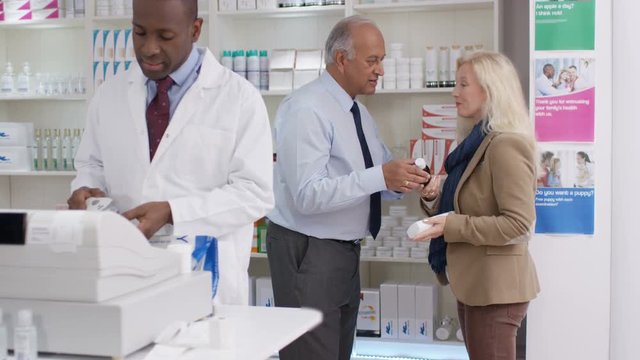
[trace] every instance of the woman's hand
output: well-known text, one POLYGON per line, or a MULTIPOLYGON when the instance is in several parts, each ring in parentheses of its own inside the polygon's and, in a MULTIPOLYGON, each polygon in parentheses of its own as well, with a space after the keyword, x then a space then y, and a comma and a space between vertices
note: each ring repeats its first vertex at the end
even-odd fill
POLYGON ((448 213, 442 214, 428 218, 424 218, 423 222, 432 226, 424 231, 417 234, 412 240, 415 241, 425 241, 442 236, 444 232, 444 229, 448 213))
POLYGON ((432 176, 430 181, 427 185, 422 187, 420 193, 423 198, 428 201, 432 201, 436 199, 439 195, 441 190, 440 186, 441 182, 441 176, 437 175, 432 176))

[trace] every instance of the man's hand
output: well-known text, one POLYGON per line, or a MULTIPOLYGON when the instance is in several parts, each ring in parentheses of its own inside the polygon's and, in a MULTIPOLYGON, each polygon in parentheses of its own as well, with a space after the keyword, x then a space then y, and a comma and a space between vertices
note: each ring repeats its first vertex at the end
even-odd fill
POLYGON ((165 201, 166 202, 152 202, 146 203, 125 212, 122 215, 129 220, 137 219, 139 223, 137 228, 144 234, 147 239, 151 238, 161 227, 168 223, 172 224, 172 215, 169 203, 165 201))
POLYGON ((405 193, 417 189, 422 189, 422 184, 428 182, 430 178, 430 174, 416 166, 413 159, 404 159, 402 160, 393 160, 386 163, 382 167, 384 177, 387 189, 405 193))
POLYGON ((104 197, 106 196, 105 192, 100 189, 96 188, 81 187, 75 190, 67 201, 70 210, 86 210, 86 200, 91 197, 104 197))

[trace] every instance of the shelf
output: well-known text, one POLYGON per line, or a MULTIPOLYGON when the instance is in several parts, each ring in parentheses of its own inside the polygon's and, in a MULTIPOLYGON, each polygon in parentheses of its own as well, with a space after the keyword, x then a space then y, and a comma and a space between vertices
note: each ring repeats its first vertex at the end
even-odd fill
MULTIPOLYGON (((108 23, 112 22, 116 23, 125 22, 129 22, 129 24, 132 20, 132 14, 128 14, 130 15, 108 16, 95 16, 92 20, 96 22, 103 23, 108 23)), ((205 11, 202 11, 198 13, 198 17, 201 17, 207 20, 209 13, 205 11)))
POLYGON ((0 171, 0 176, 63 176, 61 177, 68 176, 75 176, 77 171, 46 171, 0 171))
MULTIPOLYGON (((409 89, 384 89, 376 90, 376 93, 373 95, 398 94, 450 94, 453 90, 453 88, 448 87, 446 88, 431 88, 409 89)), ((261 95, 266 97, 273 96, 285 96, 291 93, 291 90, 271 90, 265 91, 261 91, 261 95)))
POLYGON ((354 346, 354 358, 374 356, 387 357, 394 357, 399 356, 424 359, 424 358, 435 359, 469 359, 466 349, 463 342, 455 341, 435 341, 430 343, 415 339, 409 339, 405 340, 361 337, 357 337, 354 346))
POLYGON ((86 94, 80 95, 54 95, 50 96, 40 95, 25 95, 13 94, 8 96, 0 95, 0 101, 84 101, 88 99, 88 97, 86 94))
POLYGON ((354 4, 354 10, 358 12, 367 14, 376 13, 403 12, 426 11, 439 11, 464 10, 491 9, 494 5, 494 0, 424 0, 420 1, 394 2, 385 3, 365 4, 354 4))
POLYGON ((85 26, 85 18, 62 18, 60 19, 53 19, 31 20, 26 20, 11 22, 0 21, 0 30, 11 29, 45 29, 68 28, 81 28, 85 26))
POLYGON ((376 90, 376 95, 379 94, 381 95, 386 94, 435 94, 433 93, 450 94, 453 90, 453 88, 448 87, 446 88, 431 88, 409 89, 384 89, 376 90))
POLYGON ((220 16, 232 18, 280 18, 295 17, 340 15, 340 16, 344 16, 345 12, 345 5, 328 5, 326 6, 312 6, 294 7, 267 9, 245 10, 218 12, 219 17, 220 16))
MULTIPOLYGON (((421 264, 428 264, 428 258, 405 258, 383 257, 361 257, 360 260, 362 262, 379 262, 398 263, 421 264)), ((251 258, 267 259, 267 253, 251 253, 251 258)))

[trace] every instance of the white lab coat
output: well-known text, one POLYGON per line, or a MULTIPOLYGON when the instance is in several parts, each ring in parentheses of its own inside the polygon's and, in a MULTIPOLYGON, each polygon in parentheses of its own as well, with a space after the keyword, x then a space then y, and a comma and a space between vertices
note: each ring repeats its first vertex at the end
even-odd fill
POLYGON ((82 186, 102 188, 117 206, 122 212, 149 201, 169 201, 174 224, 172 233, 177 236, 187 235, 192 242, 194 235, 209 235, 218 238, 219 281, 215 304, 246 304, 248 300, 248 269, 254 221, 262 217, 273 207, 272 176, 272 143, 267 111, 259 92, 247 81, 219 64, 209 50, 199 49, 206 52, 198 78, 184 96, 176 109, 152 162, 149 159, 148 138, 145 114, 147 91, 143 74, 136 64, 126 73, 102 84, 90 102, 84 135, 75 158, 75 163, 78 173, 71 186, 72 191, 82 186))

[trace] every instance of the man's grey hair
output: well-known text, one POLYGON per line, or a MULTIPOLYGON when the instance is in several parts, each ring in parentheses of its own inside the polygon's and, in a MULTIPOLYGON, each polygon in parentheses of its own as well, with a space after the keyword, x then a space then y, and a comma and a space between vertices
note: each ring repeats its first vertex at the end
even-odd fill
POLYGON ((351 33, 352 28, 357 25, 368 24, 378 27, 372 20, 360 15, 354 15, 343 19, 336 24, 331 31, 327 39, 325 46, 325 52, 324 56, 326 66, 334 63, 336 54, 339 52, 343 52, 347 54, 347 58, 350 60, 355 57, 351 33))

